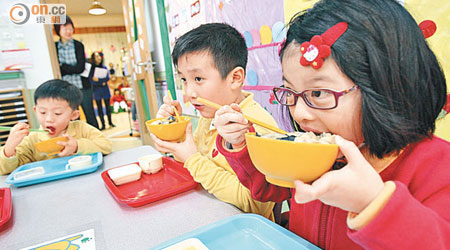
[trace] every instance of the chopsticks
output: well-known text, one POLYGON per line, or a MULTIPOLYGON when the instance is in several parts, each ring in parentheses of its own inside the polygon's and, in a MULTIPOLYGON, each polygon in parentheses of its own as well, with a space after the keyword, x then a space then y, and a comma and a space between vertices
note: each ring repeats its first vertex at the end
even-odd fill
MULTIPOLYGON (((174 109, 174 110, 176 117, 177 122, 180 122, 180 120, 181 122, 180 117, 176 108, 175 106, 174 109)), ((168 91, 168 95, 171 101, 173 101, 172 95, 169 89, 168 91)))
MULTIPOLYGON (((243 114, 244 118, 245 118, 249 121, 260 126, 280 134, 287 134, 288 132, 263 122, 255 119, 247 115, 243 114)), ((219 110, 222 106, 211 101, 198 97, 195 99, 197 100, 201 103, 212 108, 219 110)))
MULTIPOLYGON (((4 126, 0 126, 0 131, 9 131, 13 128, 12 127, 4 126)), ((32 132, 41 132, 48 133, 48 131, 46 130, 34 129, 30 128, 29 131, 32 132)))

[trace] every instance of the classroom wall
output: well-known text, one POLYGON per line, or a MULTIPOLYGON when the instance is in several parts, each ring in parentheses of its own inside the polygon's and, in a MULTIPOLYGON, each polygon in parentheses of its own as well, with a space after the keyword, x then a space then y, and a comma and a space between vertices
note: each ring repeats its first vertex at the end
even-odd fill
POLYGON ((83 15, 70 15, 70 13, 68 13, 68 14, 76 26, 77 27, 96 27, 117 26, 123 26, 125 25, 123 15, 119 14, 109 14, 101 16, 83 15), (98 20, 101 19, 101 21, 98 20))
MULTIPOLYGON (((81 41, 84 44, 86 57, 90 57, 92 52, 101 50, 103 52, 105 60, 104 59, 105 66, 109 67, 109 62, 113 63, 116 71, 116 75, 122 76, 121 67, 121 58, 122 56, 121 49, 127 47, 127 44, 124 20, 123 15, 119 14, 110 14, 102 16, 82 15, 71 15, 68 13, 75 26, 74 39, 81 41), (95 32, 96 29, 99 32, 95 32)), ((60 38, 54 33, 54 40, 56 41, 60 38)))
POLYGON ((16 3, 33 4, 38 4, 39 0, 2 1, 0 3, 0 46, 1 50, 8 49, 30 49, 32 67, 30 68, 23 69, 26 81, 26 88, 31 89, 35 89, 42 83, 50 79, 53 79, 53 75, 47 41, 45 33, 45 29, 49 25, 37 24, 30 24, 26 23, 22 25, 18 25, 11 22, 9 18, 9 11, 12 5, 16 3))
POLYGON ((113 32, 111 33, 98 33, 78 34, 74 34, 74 39, 81 41, 85 47, 85 52, 87 57, 90 57, 93 51, 102 50, 104 55, 104 63, 109 69, 109 63, 112 62, 115 66, 116 71, 116 75, 122 76, 121 67, 121 57, 122 55, 120 51, 122 47, 127 47, 126 34, 125 32, 113 32))

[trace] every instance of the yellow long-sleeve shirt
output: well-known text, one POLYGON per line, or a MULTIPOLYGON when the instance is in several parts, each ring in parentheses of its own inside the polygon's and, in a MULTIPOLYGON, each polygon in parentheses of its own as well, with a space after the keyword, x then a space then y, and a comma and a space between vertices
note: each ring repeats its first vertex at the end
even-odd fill
MULTIPOLYGON (((57 155, 49 156, 42 154, 35 149, 34 144, 38 142, 50 139, 49 135, 45 133, 30 132, 16 148, 16 155, 8 158, 4 155, 4 147, 0 147, 0 175, 8 174, 18 167, 27 163, 39 161, 56 158, 58 157, 57 155)), ((112 147, 112 143, 102 132, 86 123, 81 121, 73 121, 68 125, 67 133, 71 136, 77 139, 78 149, 77 154, 87 154, 97 152, 102 152, 103 154, 107 154, 111 153, 112 147)))
MULTIPOLYGON (((196 182, 199 182, 208 192, 212 194, 220 200, 234 205, 244 212, 247 212, 259 214, 269 219, 273 220, 273 208, 275 203, 271 202, 261 202, 253 200, 250 192, 246 187, 242 185, 223 155, 219 153, 216 147, 216 139, 218 132, 211 124, 213 119, 208 119, 201 117, 194 135, 194 139, 199 152, 188 158, 184 164, 191 174, 196 182)), ((246 98, 239 104, 243 112, 250 115, 254 118, 274 126, 278 126, 271 115, 254 100, 252 93, 244 92, 246 98)), ((254 124, 255 130, 259 133, 269 133, 271 132, 254 124)))

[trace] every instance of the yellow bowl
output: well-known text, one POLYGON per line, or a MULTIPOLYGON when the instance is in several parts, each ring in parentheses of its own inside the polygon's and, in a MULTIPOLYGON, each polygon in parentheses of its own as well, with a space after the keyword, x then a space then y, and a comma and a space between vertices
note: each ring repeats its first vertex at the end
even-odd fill
POLYGON ((34 145, 37 150, 42 153, 53 154, 60 152, 64 147, 56 143, 59 141, 62 141, 67 142, 69 138, 65 137, 56 137, 54 138, 36 143, 34 145))
POLYGON ((294 188, 294 180, 300 180, 306 183, 313 181, 329 170, 333 166, 338 154, 338 146, 335 144, 304 143, 282 140, 259 137, 252 133, 245 134, 248 151, 251 159, 257 169, 266 176, 266 180, 271 183, 280 186, 294 188))
POLYGON ((158 118, 146 121, 145 124, 149 132, 153 134, 160 139, 166 141, 180 141, 184 139, 187 124, 190 122, 191 118, 186 116, 180 116, 180 121, 168 124, 151 124, 155 122, 155 121, 168 119, 166 118, 158 118))

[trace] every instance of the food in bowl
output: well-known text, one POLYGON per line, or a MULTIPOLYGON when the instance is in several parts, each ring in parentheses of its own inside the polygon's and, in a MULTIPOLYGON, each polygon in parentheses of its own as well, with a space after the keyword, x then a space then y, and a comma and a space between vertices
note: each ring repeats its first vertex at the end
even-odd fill
POLYGON ((158 138, 165 141, 183 141, 185 137, 186 127, 189 122, 191 118, 187 116, 180 116, 180 121, 168 121, 168 118, 158 118, 146 121, 145 124, 150 133, 154 134, 158 138))
POLYGON ((334 136, 330 134, 315 135, 313 132, 307 133, 290 133, 286 135, 275 134, 261 135, 256 135, 256 133, 249 133, 245 134, 248 151, 251 159, 257 169, 266 176, 266 180, 270 183, 280 186, 294 188, 294 180, 300 180, 307 183, 315 180, 330 169, 336 160, 338 153, 338 146, 334 142, 334 136))
POLYGON ((298 142, 307 143, 331 144, 335 144, 335 135, 333 135, 329 133, 324 133, 317 135, 315 133, 311 132, 292 132, 285 135, 277 133, 261 134, 255 134, 260 137, 267 138, 282 140, 298 142))
POLYGON ((157 120, 151 123, 151 125, 156 125, 169 124, 174 123, 176 122, 176 118, 173 116, 172 116, 162 119, 157 120))

